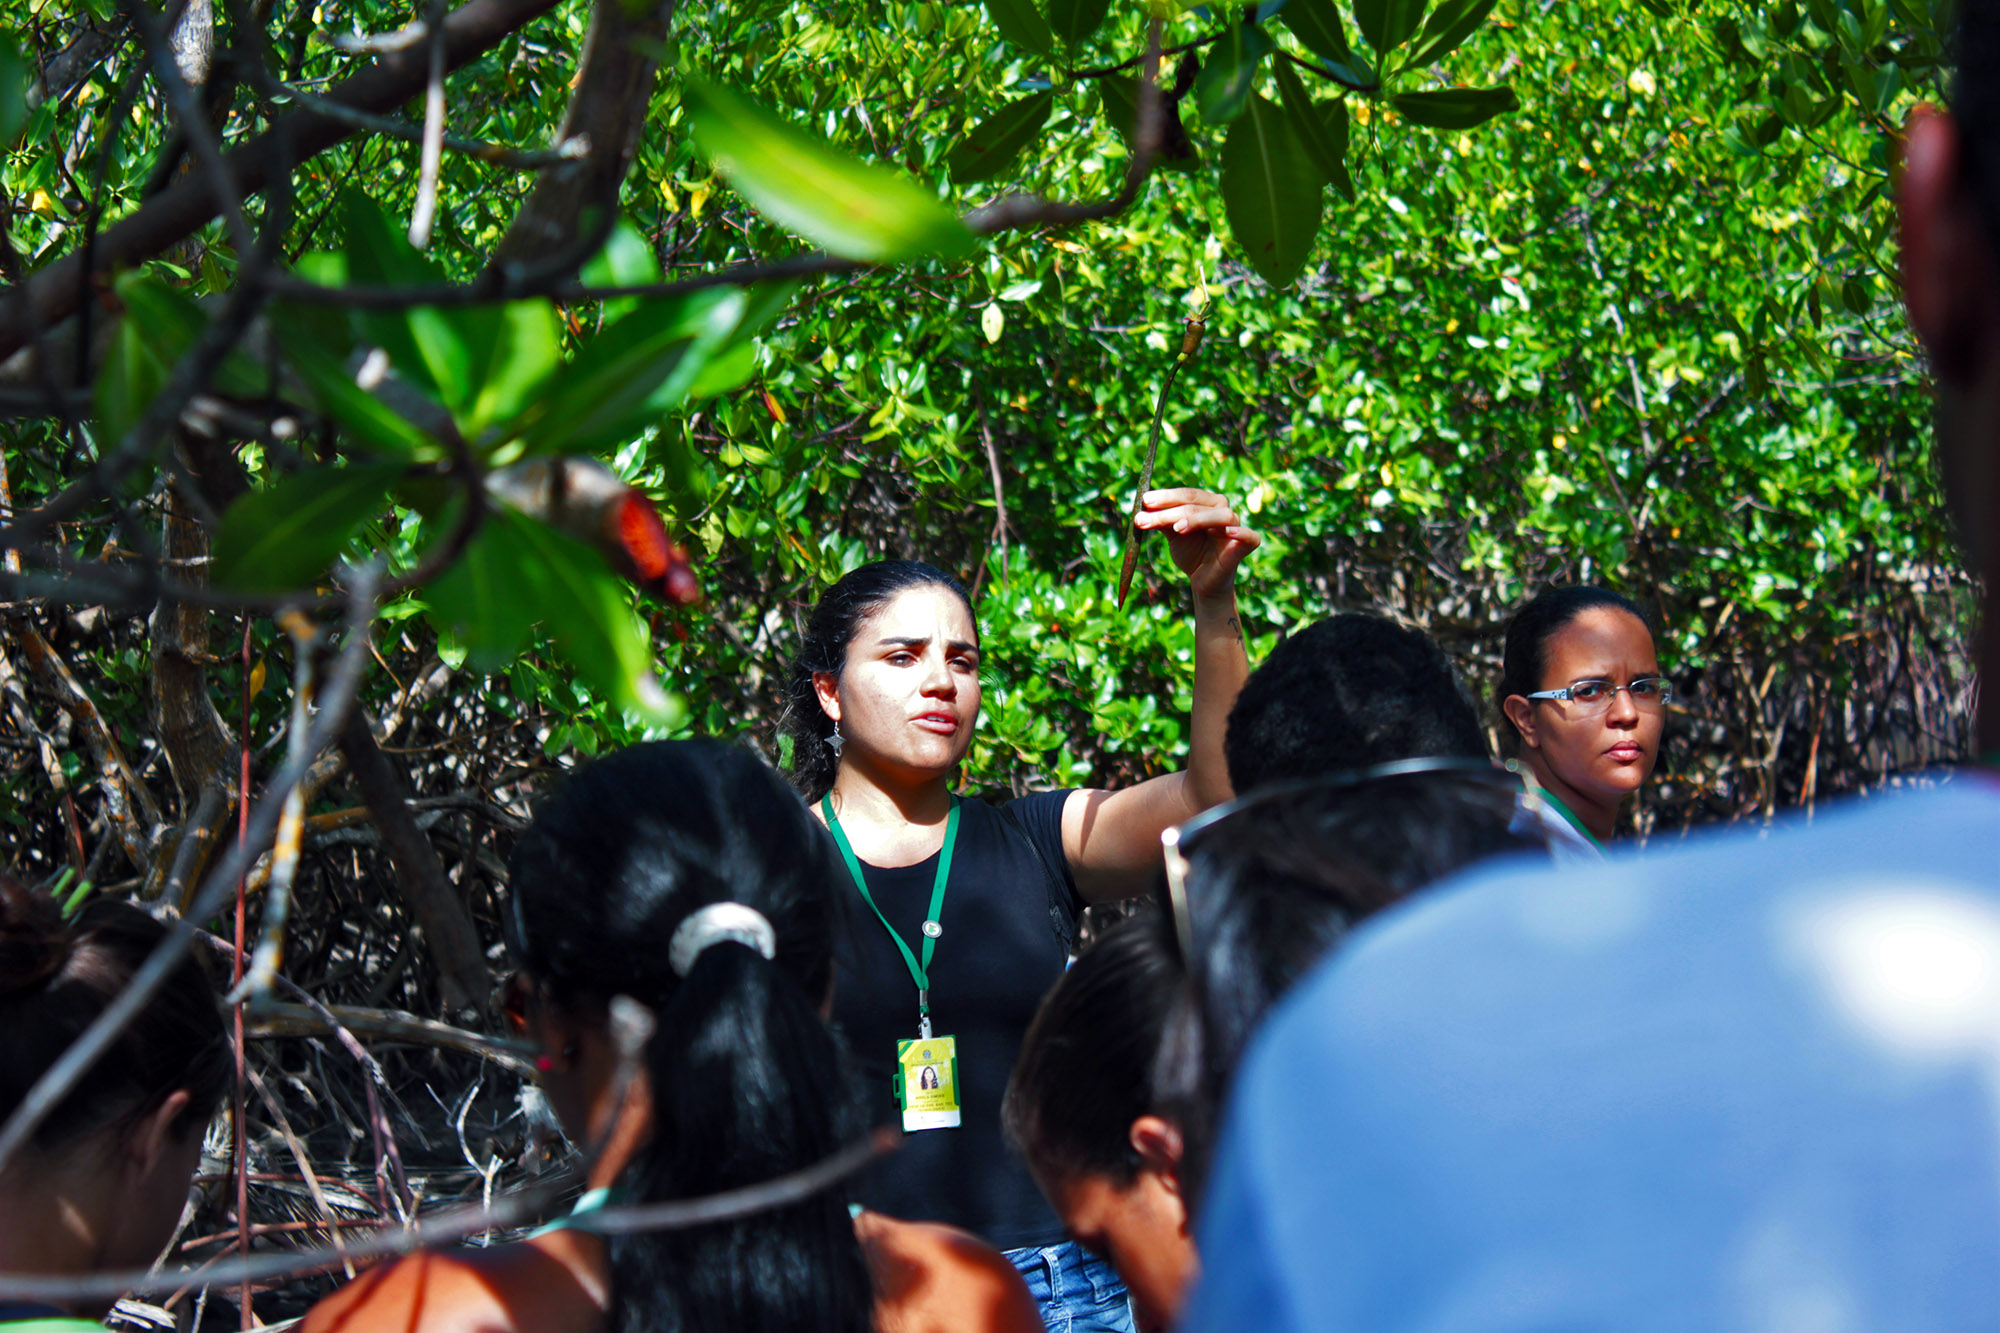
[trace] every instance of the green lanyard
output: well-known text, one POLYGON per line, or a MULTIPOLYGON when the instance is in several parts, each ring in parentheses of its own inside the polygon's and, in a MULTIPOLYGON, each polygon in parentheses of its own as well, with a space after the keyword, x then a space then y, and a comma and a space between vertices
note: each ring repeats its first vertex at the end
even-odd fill
POLYGON ((1601 848, 1602 845, 1594 834, 1551 792, 1544 788, 1538 788, 1540 798, 1552 808, 1574 829, 1586 839, 1592 846, 1601 848))
POLYGON ((822 813, 861 895, 875 913, 901 954, 918 991, 919 1007, 919 1039, 931 1039, 929 995, 929 972, 937 940, 942 934, 940 915, 945 896, 960 818, 960 797, 953 795, 926 920, 924 925, 921 963, 879 908, 869 890, 862 867, 842 829, 832 807, 829 794, 822 799, 822 813))

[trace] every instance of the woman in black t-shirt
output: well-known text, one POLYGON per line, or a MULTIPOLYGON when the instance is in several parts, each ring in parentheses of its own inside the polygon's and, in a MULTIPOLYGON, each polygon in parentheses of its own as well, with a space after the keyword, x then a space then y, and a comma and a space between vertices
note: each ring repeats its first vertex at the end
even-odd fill
POLYGON ((786 732, 792 738, 794 781, 840 842, 855 882, 856 925, 838 961, 833 1017, 848 1039, 878 1122, 903 1124, 906 1143, 860 1182, 859 1201, 888 1215, 958 1224, 1008 1251, 1052 1321, 1077 1330, 1130 1328, 1123 1292, 1112 1272, 1066 1241, 1059 1222, 1001 1136, 999 1110, 1007 1078, 1039 999, 1061 974, 1080 908, 1146 891, 1158 869, 1163 829, 1231 796, 1222 749, 1227 714, 1248 672, 1234 596, 1235 569, 1260 540, 1219 496, 1194 488, 1147 492, 1138 527, 1165 531, 1193 593, 1197 644, 1189 769, 1117 791, 1082 789, 1034 794, 1003 807, 955 798, 949 783, 971 740, 980 702, 980 642, 971 607, 957 580, 927 564, 884 560, 852 571, 821 596, 791 676, 786 732), (928 1088, 920 1070, 936 1064, 940 1087, 928 1088))

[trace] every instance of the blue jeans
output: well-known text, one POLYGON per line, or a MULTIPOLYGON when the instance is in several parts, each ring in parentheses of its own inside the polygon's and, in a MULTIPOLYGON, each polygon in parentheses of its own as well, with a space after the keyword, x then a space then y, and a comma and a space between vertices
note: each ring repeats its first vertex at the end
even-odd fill
POLYGON ((1134 1333, 1133 1319, 1125 1287, 1111 1266, 1073 1241, 1046 1247, 1029 1247, 1005 1251, 1005 1256, 1023 1276, 1039 1307, 1048 1333, 1134 1333))

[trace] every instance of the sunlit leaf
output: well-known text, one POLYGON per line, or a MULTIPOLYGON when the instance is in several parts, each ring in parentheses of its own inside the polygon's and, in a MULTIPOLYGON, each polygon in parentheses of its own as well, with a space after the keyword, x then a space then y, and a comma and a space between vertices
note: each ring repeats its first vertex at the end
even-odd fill
MULTIPOLYGON (((457 412, 465 406, 471 393, 471 353, 459 321, 439 307, 416 307, 404 309, 363 309, 358 316, 363 336, 384 351, 401 379, 433 393, 441 403, 457 412)), ((350 191, 342 198, 341 213, 347 239, 344 254, 350 280, 357 284, 394 287, 432 286, 445 282, 443 271, 409 245, 405 228, 393 224, 379 206, 358 191, 350 191)))
MULTIPOLYGON (((533 619, 523 592, 533 575, 524 566, 530 550, 514 529, 527 520, 501 506, 488 513, 481 527, 458 558, 425 590, 434 626, 462 642, 475 669, 490 672, 502 671, 517 657, 528 641, 533 619)), ((454 531, 458 515, 449 512, 437 526, 441 535, 454 531)))
POLYGON ((518 412, 560 363, 560 325, 551 304, 543 299, 511 302, 477 311, 484 336, 468 339, 470 391, 460 416, 460 428, 471 435, 518 412))
POLYGON ((327 570, 361 524, 386 508, 388 491, 404 470, 395 464, 346 468, 311 468, 238 498, 223 515, 213 546, 211 574, 217 584, 244 592, 269 594, 307 586, 327 570))
POLYGON ((661 725, 673 725, 682 714, 678 703, 663 691, 656 675, 646 628, 632 605, 624 582, 596 551, 538 521, 503 511, 500 520, 522 549, 522 589, 530 613, 542 621, 559 648, 587 685, 630 713, 661 725))
POLYGON ((698 147, 753 206, 777 223, 842 256, 873 262, 893 262, 927 256, 958 258, 970 253, 974 238, 961 221, 921 186, 894 171, 855 159, 777 116, 728 86, 687 75, 682 83, 691 132, 698 147))
POLYGON ((988 180, 1009 170, 1021 153, 1035 138, 1047 120, 1054 106, 1054 91, 1046 90, 1017 100, 1000 109, 967 133, 948 155, 947 165, 955 182, 967 184, 988 180))
POLYGON ((755 341, 790 303, 802 282, 797 278, 762 283, 744 290, 745 303, 735 326, 717 348, 698 369, 687 390, 688 397, 703 398, 729 392, 746 383, 756 370, 758 360, 755 341))
MULTIPOLYGON (((612 230, 603 248, 584 265, 579 275, 582 282, 590 286, 635 286, 659 283, 662 279, 662 271, 651 246, 629 218, 621 218, 612 230)), ((605 300, 601 314, 606 323, 621 317, 637 307, 639 298, 625 297, 605 300)))
POLYGON ((652 425, 687 393, 711 351, 736 327, 746 305, 743 293, 732 289, 711 289, 650 302, 585 342, 572 360, 552 376, 543 392, 502 435, 511 441, 491 457, 496 466, 529 455, 554 452, 581 453, 622 443, 652 425))
POLYGON ((343 429, 354 443, 369 451, 406 459, 439 454, 439 445, 425 432, 364 389, 312 331, 289 310, 275 311, 271 323, 288 365, 310 391, 319 410, 343 429))
POLYGON ((1509 87, 1479 89, 1457 88, 1395 95, 1391 100, 1396 111, 1415 124, 1444 129, 1462 130, 1474 127, 1497 115, 1518 109, 1518 99, 1509 87))
POLYGON ((1252 268, 1273 286, 1288 286, 1298 275, 1311 251, 1321 215, 1321 174, 1281 111, 1261 96, 1253 95, 1244 114, 1232 125, 1222 152, 1221 188, 1231 231, 1252 268))

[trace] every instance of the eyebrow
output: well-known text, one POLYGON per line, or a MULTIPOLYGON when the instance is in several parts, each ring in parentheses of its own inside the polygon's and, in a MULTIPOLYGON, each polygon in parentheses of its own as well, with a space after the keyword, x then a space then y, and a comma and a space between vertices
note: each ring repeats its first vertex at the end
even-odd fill
MULTIPOLYGON (((919 648, 927 646, 931 641, 925 637, 889 637, 878 641, 878 647, 894 647, 919 648)), ((980 651, 978 645, 964 641, 952 640, 947 643, 947 648, 952 651, 977 655, 980 651)))

